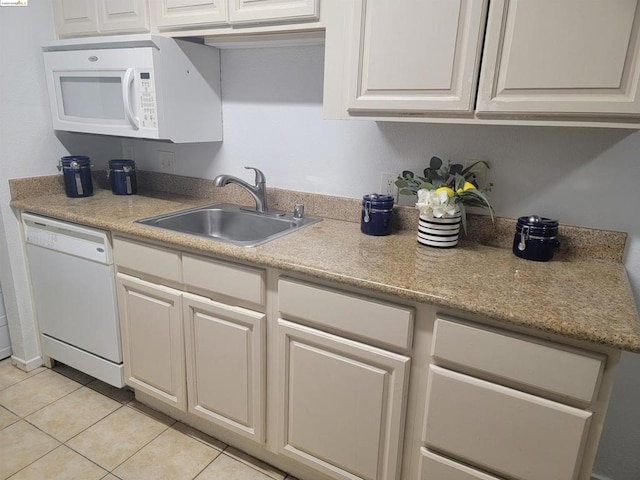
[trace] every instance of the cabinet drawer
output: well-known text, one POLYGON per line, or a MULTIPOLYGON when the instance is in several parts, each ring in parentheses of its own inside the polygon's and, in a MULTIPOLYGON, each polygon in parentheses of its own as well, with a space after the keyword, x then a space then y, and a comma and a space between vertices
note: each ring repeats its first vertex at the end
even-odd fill
POLYGON ((115 238, 113 247, 116 266, 123 267, 149 275, 169 280, 175 282, 181 282, 181 276, 180 255, 176 252, 171 251, 126 240, 115 238))
POLYGON ((187 255, 183 255, 183 278, 186 285, 202 289, 222 295, 246 301, 258 305, 265 305, 265 274, 264 270, 187 255))
POLYGON ((432 353, 436 363, 448 367, 536 393, 572 400, 581 404, 589 404, 594 401, 604 365, 605 356, 568 347, 557 347, 535 339, 508 334, 455 322, 440 318, 436 320, 432 353))
POLYGON ((424 448, 420 448, 420 480, 500 480, 499 478, 479 471, 436 454, 424 448))
POLYGON ((279 279, 279 309, 283 315, 305 320, 319 326, 323 326, 345 333, 350 333, 359 337, 406 349, 411 348, 414 314, 413 308, 383 302, 286 279, 279 279))
POLYGON ((428 386, 427 411, 424 432, 424 442, 429 449, 441 452, 448 456, 495 474, 523 480, 574 480, 579 468, 592 414, 588 412, 431 365, 428 386))

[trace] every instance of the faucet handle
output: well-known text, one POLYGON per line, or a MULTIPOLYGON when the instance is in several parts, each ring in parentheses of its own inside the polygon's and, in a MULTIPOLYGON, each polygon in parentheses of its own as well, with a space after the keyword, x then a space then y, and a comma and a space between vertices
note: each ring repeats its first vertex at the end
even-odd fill
POLYGON ((266 178, 262 171, 255 167, 244 166, 245 169, 250 169, 255 171, 255 185, 257 186, 261 184, 265 184, 266 182, 266 178))

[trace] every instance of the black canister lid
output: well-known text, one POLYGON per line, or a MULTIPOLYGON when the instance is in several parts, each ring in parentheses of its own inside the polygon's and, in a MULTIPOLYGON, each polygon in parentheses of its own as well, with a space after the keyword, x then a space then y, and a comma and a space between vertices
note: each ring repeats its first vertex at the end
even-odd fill
POLYGON ((558 232, 558 221, 556 220, 544 217, 540 217, 536 215, 532 215, 528 216, 518 217, 516 228, 516 232, 522 232, 523 227, 527 227, 530 235, 548 237, 556 236, 558 232))
POLYGON ((113 160, 109 160, 109 168, 113 170, 122 170, 124 166, 125 167, 129 167, 129 169, 135 169, 135 163, 133 160, 127 159, 111 159, 113 160))
POLYGON ((77 155, 75 156, 67 156, 61 157, 60 161, 63 167, 82 166, 90 165, 90 157, 86 156, 77 155), (74 163, 74 165, 71 164, 74 163))
POLYGON ((380 209, 392 209, 394 202, 394 197, 389 195, 384 195, 375 193, 371 193, 373 194, 364 195, 362 201, 363 206, 367 204, 373 208, 380 209))

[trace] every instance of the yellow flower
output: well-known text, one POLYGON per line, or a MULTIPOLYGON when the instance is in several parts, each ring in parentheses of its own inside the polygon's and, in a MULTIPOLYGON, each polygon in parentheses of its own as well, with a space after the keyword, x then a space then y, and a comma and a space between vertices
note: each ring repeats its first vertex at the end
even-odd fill
POLYGON ((455 194, 454 190, 452 188, 445 186, 443 186, 436 189, 435 192, 438 193, 443 191, 446 192, 448 197, 450 198, 454 196, 455 194))
POLYGON ((474 189, 476 188, 475 185, 467 181, 466 180, 463 186, 463 187, 457 190, 457 193, 462 193, 460 192, 466 191, 470 189, 474 189))

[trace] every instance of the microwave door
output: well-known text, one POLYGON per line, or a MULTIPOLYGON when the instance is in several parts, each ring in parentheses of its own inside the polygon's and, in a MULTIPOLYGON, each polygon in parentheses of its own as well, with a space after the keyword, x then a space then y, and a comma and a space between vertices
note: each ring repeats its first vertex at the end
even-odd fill
POLYGON ((54 78, 57 112, 57 119, 54 118, 54 127, 62 130, 119 135, 134 135, 139 128, 139 121, 133 106, 134 68, 122 69, 124 70, 96 71, 74 71, 54 72, 54 78))

